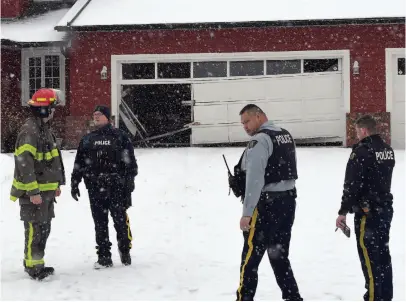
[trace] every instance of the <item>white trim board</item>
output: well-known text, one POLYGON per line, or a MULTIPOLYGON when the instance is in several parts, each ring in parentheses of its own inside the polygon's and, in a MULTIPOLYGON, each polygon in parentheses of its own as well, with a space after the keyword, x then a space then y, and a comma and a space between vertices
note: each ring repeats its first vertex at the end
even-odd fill
MULTIPOLYGON (((317 58, 321 59, 334 58, 341 58, 343 99, 342 116, 342 124, 344 141, 342 145, 346 146, 346 113, 350 111, 350 50, 346 49, 342 50, 303 51, 260 52, 244 52, 222 53, 188 53, 166 54, 144 54, 122 55, 111 55, 111 106, 113 114, 119 117, 118 107, 120 96, 120 85, 126 80, 120 80, 121 76, 121 63, 172 62, 181 62, 209 60, 251 60, 282 59, 306 59, 317 58)), ((201 82, 201 79, 188 79, 188 81, 177 81, 178 83, 185 82, 201 82)), ((117 128, 119 119, 117 117, 116 122, 117 128)))
POLYGON ((386 48, 385 50, 385 54, 386 86, 386 111, 388 112, 392 112, 393 94, 393 84, 392 80, 393 76, 393 61, 392 61, 395 56, 405 56, 405 48, 386 48))

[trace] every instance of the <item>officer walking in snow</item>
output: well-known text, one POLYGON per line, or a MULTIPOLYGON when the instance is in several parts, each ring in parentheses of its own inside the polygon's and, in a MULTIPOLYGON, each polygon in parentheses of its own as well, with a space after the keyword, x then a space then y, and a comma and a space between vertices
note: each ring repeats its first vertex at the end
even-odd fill
POLYGON ((291 237, 291 230, 294 222, 296 206, 296 194, 295 181, 298 177, 297 173, 295 144, 293 138, 287 130, 278 127, 268 120, 266 115, 257 105, 249 104, 240 111, 241 121, 245 130, 251 138, 239 162, 234 168, 234 176, 229 175, 229 184, 235 195, 243 199, 243 213, 240 223, 240 227, 243 232, 244 240, 240 270, 240 283, 237 293, 237 300, 253 300, 255 295, 258 281, 258 268, 266 250, 284 300, 302 300, 289 260, 289 248, 291 237))
POLYGON ((359 142, 353 146, 346 168, 342 200, 336 221, 336 227, 344 230, 347 213, 354 213, 354 225, 358 252, 365 280, 365 286, 367 290, 364 296, 364 300, 368 301, 378 300, 391 301, 393 297, 392 266, 389 245, 389 236, 393 214, 391 187, 392 175, 395 164, 395 155, 393 149, 382 140, 376 129, 376 122, 369 114, 359 118, 356 122, 356 131, 359 142))
POLYGON ((28 103, 32 116, 27 119, 19 131, 16 142, 14 156, 15 161, 14 178, 11 190, 11 200, 15 201, 19 198, 20 210, 20 218, 24 223, 25 235, 24 264, 25 270, 32 279, 41 280, 54 273, 54 267, 46 267, 44 259, 46 244, 51 231, 51 221, 55 217, 54 210, 55 198, 61 195, 60 186, 65 184, 65 174, 61 153, 56 143, 56 139, 50 128, 49 123, 53 117, 55 109, 63 96, 59 90, 43 88, 36 91, 28 103))
POLYGON ((133 145, 124 132, 113 127, 110 123, 110 109, 105 106, 97 106, 93 113, 93 119, 97 129, 83 137, 78 147, 71 179, 71 194, 74 199, 78 200, 77 196, 80 196, 79 187, 82 177, 88 191, 91 211, 95 226, 98 260, 95 264, 96 269, 112 266, 111 251, 111 243, 109 239, 108 216, 109 210, 113 219, 116 232, 119 252, 122 264, 131 265, 131 258, 130 253, 132 237, 128 215, 126 211, 131 205, 131 194, 134 189, 134 179, 138 172, 138 168, 134 153, 133 145))

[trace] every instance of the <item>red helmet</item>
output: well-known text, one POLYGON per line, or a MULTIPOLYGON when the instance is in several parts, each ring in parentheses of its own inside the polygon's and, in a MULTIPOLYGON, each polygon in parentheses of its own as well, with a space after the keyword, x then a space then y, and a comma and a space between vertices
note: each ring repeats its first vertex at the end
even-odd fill
POLYGON ((62 91, 56 89, 48 88, 42 88, 38 90, 37 90, 32 97, 28 102, 29 106, 39 107, 57 105, 62 101, 63 95, 62 91))

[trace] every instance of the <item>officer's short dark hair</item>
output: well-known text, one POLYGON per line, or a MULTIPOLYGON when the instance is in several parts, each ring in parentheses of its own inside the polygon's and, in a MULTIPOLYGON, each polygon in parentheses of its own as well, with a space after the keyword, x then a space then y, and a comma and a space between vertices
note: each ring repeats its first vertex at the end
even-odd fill
POLYGON ((257 113, 264 114, 263 110, 261 108, 254 104, 249 104, 245 106, 241 109, 241 110, 239 114, 241 115, 245 113, 246 112, 253 113, 257 113))
POLYGON ((376 133, 377 123, 375 119, 370 115, 363 115, 357 119, 355 124, 360 128, 364 128, 368 130, 371 133, 376 133))

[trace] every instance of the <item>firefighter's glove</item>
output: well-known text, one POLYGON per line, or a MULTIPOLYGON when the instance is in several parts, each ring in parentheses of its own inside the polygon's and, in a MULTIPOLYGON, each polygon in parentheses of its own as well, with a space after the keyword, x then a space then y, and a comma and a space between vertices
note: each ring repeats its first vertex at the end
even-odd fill
POLYGON ((72 187, 71 190, 71 194, 72 198, 76 200, 77 202, 78 200, 78 195, 80 198, 80 192, 78 188, 79 187, 72 187))
POLYGON ((229 182, 229 186, 233 192, 234 194, 237 198, 241 196, 242 194, 242 192, 238 185, 238 180, 237 182, 236 176, 229 174, 228 181, 229 182))

